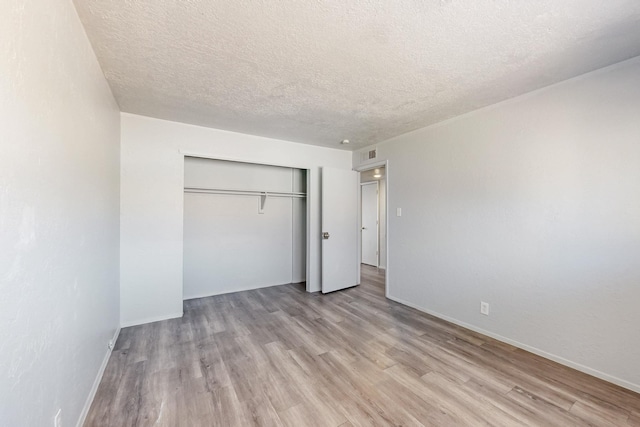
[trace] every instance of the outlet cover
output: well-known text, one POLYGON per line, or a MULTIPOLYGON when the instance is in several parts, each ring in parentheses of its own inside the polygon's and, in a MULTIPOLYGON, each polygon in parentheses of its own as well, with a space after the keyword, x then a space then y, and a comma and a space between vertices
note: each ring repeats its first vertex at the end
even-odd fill
POLYGON ((481 314, 489 316, 489 303, 481 301, 480 310, 481 314))

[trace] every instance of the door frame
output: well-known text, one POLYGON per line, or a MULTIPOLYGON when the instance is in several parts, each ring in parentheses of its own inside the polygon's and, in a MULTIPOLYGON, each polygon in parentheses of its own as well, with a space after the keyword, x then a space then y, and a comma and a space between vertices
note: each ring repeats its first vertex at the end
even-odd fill
POLYGON ((360 207, 359 211, 360 219, 359 223, 360 225, 360 264, 363 264, 362 257, 362 213, 363 215, 362 206, 363 199, 362 194, 362 187, 370 185, 375 185, 376 189, 376 261, 375 265, 378 269, 380 266, 380 226, 379 222, 380 218, 380 205, 379 190, 380 188, 379 181, 372 181, 364 183, 360 182, 360 191, 359 195, 360 207))
MULTIPOLYGON (((390 184, 390 176, 389 161, 386 160, 368 163, 354 168, 358 173, 382 167, 385 167, 385 211, 385 245, 386 257, 385 280, 385 295, 388 299, 392 282, 391 277, 391 260, 389 244, 390 236, 391 234, 389 226, 390 218, 389 214, 390 210, 389 204, 390 184)), ((358 224, 358 229, 361 229, 361 216, 360 207, 361 203, 359 203, 358 224)), ((361 259, 361 238, 358 247, 358 259, 361 259)), ((358 284, 361 283, 360 267, 358 270, 358 284)), ((359 200, 361 200, 360 185, 359 187, 359 200)))

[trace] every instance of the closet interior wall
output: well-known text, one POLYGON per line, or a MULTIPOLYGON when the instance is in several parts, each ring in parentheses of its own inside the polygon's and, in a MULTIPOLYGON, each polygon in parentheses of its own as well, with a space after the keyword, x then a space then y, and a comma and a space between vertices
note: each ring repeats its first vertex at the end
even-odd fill
POLYGON ((189 157, 185 157, 184 230, 184 257, 183 298, 188 299, 290 283, 304 282, 306 278, 306 170, 255 164, 189 157))

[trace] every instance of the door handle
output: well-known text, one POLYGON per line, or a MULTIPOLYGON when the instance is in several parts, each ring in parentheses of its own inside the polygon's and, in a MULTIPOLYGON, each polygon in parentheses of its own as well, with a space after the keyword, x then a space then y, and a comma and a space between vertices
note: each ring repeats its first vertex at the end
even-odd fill
POLYGON ((322 235, 323 239, 329 239, 330 235, 328 232, 323 232, 322 235))
POLYGON ((367 228, 366 227, 362 227, 362 230, 366 230, 367 228))

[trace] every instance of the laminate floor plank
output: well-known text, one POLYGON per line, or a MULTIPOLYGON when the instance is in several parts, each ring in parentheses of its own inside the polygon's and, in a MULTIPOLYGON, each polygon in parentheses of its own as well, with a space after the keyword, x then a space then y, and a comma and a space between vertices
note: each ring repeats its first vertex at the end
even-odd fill
POLYGON ((580 418, 557 406, 551 402, 520 387, 516 387, 506 395, 516 403, 530 410, 535 413, 540 425, 582 426, 590 426, 597 425, 592 418, 580 418))
POLYGON ((525 426, 517 418, 502 410, 498 407, 483 399, 473 393, 469 393, 467 389, 435 372, 431 372, 421 377, 421 381, 427 384, 429 389, 436 392, 440 396, 446 396, 451 411, 458 411, 462 404, 469 416, 469 425, 477 425, 486 424, 492 426, 498 425, 505 426, 525 426))
POLYGON ((629 426, 633 426, 636 427, 640 426, 640 412, 634 412, 636 411, 632 412, 629 418, 627 423, 629 426))
POLYGON ((169 427, 242 426, 351 427, 372 426, 640 426, 640 395, 384 298, 384 270, 362 266, 362 285, 326 295, 305 293, 304 284, 294 284, 184 301, 184 317, 122 329, 86 420, 88 427, 165 426, 169 427))

